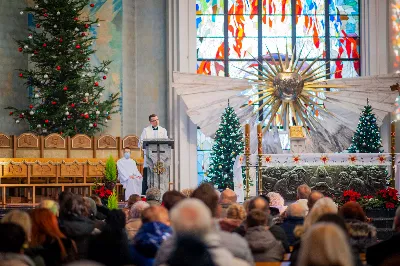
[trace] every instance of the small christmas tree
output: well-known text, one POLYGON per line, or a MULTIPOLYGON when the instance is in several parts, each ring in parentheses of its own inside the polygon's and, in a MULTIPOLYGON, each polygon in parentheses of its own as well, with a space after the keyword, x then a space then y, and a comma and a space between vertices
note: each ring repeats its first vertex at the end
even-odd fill
POLYGON ((103 94, 104 90, 103 83, 107 78, 108 68, 110 61, 103 62, 98 66, 92 66, 90 59, 95 52, 91 47, 96 38, 91 32, 92 27, 100 27, 100 21, 81 16, 84 9, 96 7, 88 0, 33 0, 33 6, 25 8, 21 15, 28 13, 32 15, 36 27, 28 30, 26 39, 17 41, 19 51, 29 56, 31 67, 27 69, 19 69, 17 75, 22 79, 26 80, 26 85, 32 92, 29 97, 30 104, 24 108, 20 109, 13 107, 6 108, 11 110, 10 114, 18 125, 22 120, 29 124, 29 131, 42 135, 53 133, 61 133, 65 136, 72 136, 78 133, 93 135, 110 119, 110 115, 117 112, 115 108, 119 99, 118 94, 109 94, 107 100, 103 100, 103 94))
POLYGON ((237 116, 233 108, 228 105, 221 118, 221 122, 215 136, 215 141, 212 150, 210 164, 208 172, 208 176, 213 184, 218 186, 218 188, 223 189, 229 188, 234 189, 233 180, 233 167, 237 155, 243 152, 243 133, 237 116))
POLYGON ((361 116, 355 133, 352 139, 352 143, 348 150, 351 153, 379 153, 383 152, 381 142, 380 132, 378 127, 376 123, 376 119, 374 114, 372 112, 372 107, 368 103, 367 99, 367 106, 365 106, 361 116))

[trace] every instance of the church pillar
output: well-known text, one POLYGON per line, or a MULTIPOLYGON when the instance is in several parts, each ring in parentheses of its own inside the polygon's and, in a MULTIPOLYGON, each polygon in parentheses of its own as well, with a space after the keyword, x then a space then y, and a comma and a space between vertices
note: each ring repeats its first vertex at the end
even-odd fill
POLYGON ((168 11, 167 18, 167 50, 168 84, 169 88, 168 97, 168 129, 170 137, 175 138, 175 148, 173 156, 173 166, 171 170, 172 183, 174 181, 174 188, 180 190, 187 188, 193 188, 197 186, 197 127, 189 118, 186 113, 187 108, 180 96, 177 95, 175 90, 172 86, 172 75, 174 71, 192 73, 196 73, 196 37, 195 10, 196 0, 169 0, 167 4, 168 11))

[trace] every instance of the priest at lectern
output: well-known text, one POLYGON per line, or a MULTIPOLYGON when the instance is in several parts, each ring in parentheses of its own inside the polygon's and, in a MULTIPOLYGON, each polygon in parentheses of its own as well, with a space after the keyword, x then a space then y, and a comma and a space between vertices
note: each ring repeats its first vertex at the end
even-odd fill
MULTIPOLYGON (((140 147, 143 147, 143 140, 156 139, 168 139, 167 130, 159 125, 159 120, 157 115, 152 113, 149 117, 149 120, 150 124, 148 127, 144 128, 142 133, 140 137, 140 147)), ((144 154, 144 158, 143 173, 144 177, 143 188, 143 193, 144 195, 147 189, 147 175, 148 167, 146 161, 146 150, 143 150, 144 154)))
POLYGON ((130 149, 124 149, 124 157, 117 161, 118 177, 125 190, 125 201, 129 200, 130 195, 134 194, 141 195, 142 193, 142 184, 143 178, 141 174, 138 170, 135 161, 130 158, 130 149))

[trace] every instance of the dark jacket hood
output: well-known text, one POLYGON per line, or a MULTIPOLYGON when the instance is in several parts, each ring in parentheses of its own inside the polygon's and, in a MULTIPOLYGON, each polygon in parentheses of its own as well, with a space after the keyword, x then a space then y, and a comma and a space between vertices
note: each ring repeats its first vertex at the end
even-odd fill
POLYGON ((84 217, 72 216, 67 216, 69 217, 64 217, 60 218, 59 223, 60 230, 68 237, 73 238, 87 236, 91 234, 95 228, 95 224, 94 221, 93 221, 88 218, 84 217))

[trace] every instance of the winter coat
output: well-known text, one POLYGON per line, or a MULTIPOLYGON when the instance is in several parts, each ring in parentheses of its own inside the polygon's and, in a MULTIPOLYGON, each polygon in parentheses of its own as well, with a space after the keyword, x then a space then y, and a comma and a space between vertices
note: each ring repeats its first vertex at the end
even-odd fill
POLYGON ((34 262, 27 256, 22 254, 12 253, 4 253, 0 252, 0 262, 4 263, 4 265, 26 266, 35 266, 34 262))
POLYGON ((61 256, 61 249, 57 240, 54 239, 46 241, 42 246, 31 249, 33 253, 43 258, 45 265, 55 265, 53 266, 62 265, 65 263, 74 261, 78 259, 78 251, 75 243, 71 240, 67 238, 60 239, 61 240, 66 251, 67 255, 64 259, 61 256))
POLYGON ((396 233, 390 238, 384 241, 378 243, 374 245, 367 248, 366 257, 366 258, 368 265, 375 266, 381 265, 382 262, 392 256, 400 254, 400 245, 399 247, 400 239, 400 233, 396 233))
POLYGON ((94 222, 88 218, 81 216, 82 217, 72 215, 65 217, 60 217, 59 222, 59 226, 61 231, 66 237, 71 239, 71 240, 75 241, 78 251, 79 259, 83 259, 87 258, 87 254, 89 242, 89 238, 90 238, 95 228, 94 222))
MULTIPOLYGON (((209 253, 210 252, 214 262, 218 266, 223 266, 227 265, 232 266, 236 266, 249 265, 249 263, 242 260, 236 260, 228 250, 228 249, 224 248, 221 242, 221 236, 217 233, 210 233, 204 236, 203 240, 208 248, 209 253)), ((157 255, 153 266, 166 265, 166 263, 175 248, 176 237, 175 235, 164 241, 157 255)))
POLYGON ((245 236, 245 238, 247 241, 254 258, 254 262, 278 262, 282 260, 284 255, 285 251, 280 241, 278 242, 266 226, 258 226, 252 227, 247 229, 245 236))
POLYGON ((354 249, 360 253, 365 253, 368 247, 373 245, 377 243, 377 234, 376 229, 373 225, 363 222, 356 220, 346 220, 346 224, 350 238, 350 243, 353 249, 354 249))
POLYGON ((142 225, 142 222, 140 218, 135 218, 133 219, 129 219, 126 224, 125 228, 128 236, 128 240, 132 240, 135 236, 142 225))
POLYGON ((149 258, 154 258, 159 248, 164 241, 172 235, 172 231, 171 227, 159 222, 150 222, 142 225, 142 226, 139 230, 135 236, 133 240, 133 245, 138 252, 142 255, 149 258))
POLYGON ((286 235, 289 243, 289 245, 293 245, 296 241, 297 239, 294 234, 294 230, 296 226, 301 225, 304 223, 304 219, 305 218, 301 217, 288 216, 283 222, 280 226, 285 232, 286 235))

